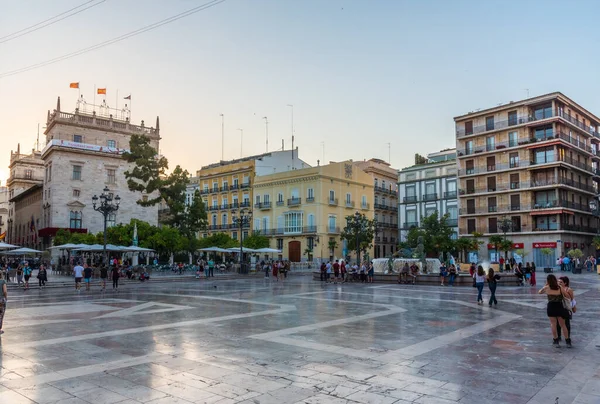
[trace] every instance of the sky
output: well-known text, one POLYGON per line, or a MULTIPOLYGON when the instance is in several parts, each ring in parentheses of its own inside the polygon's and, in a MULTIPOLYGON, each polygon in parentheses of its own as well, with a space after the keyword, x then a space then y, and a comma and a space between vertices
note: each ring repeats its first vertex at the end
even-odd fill
MULTIPOLYGON (((44 127, 47 111, 54 109, 60 95, 62 110, 73 111, 78 94, 68 83, 80 81, 81 93, 91 103, 95 86, 107 88, 106 101, 111 107, 131 93, 132 122, 153 126, 160 115, 161 153, 169 159, 171 168, 178 164, 192 173, 202 166, 221 160, 221 113, 225 122, 224 158, 230 159, 266 151, 264 116, 268 117, 269 151, 291 147, 293 104, 295 141, 300 158, 309 163, 376 158, 390 160, 394 169, 412 165, 415 153, 424 154, 455 146, 453 116, 559 90, 595 114, 600 115, 598 66, 600 35, 596 19, 600 11, 600 1, 466 0, 230 0, 156 29, 76 57, 16 75, 2 76, 7 72, 44 61, 115 38, 207 2, 201 0, 96 0, 99 4, 72 17, 0 45, 0 181, 7 178, 10 150, 29 150, 35 146, 38 123, 44 127)), ((0 0, 0 38, 90 1, 85 0, 0 0)))

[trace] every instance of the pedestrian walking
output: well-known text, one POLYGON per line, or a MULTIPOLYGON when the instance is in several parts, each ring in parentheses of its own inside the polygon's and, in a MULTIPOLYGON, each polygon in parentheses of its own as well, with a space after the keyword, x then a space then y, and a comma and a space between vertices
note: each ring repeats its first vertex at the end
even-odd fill
POLYGON ((536 286, 536 267, 534 262, 531 262, 531 274, 530 285, 532 286, 536 286))
POLYGON ((3 325, 3 320, 6 309, 8 295, 7 292, 7 285, 3 275, 1 273, 0 275, 0 330, 0 335, 4 333, 3 329, 2 331, 3 325))
MULTIPOLYGON (((214 267, 215 263, 213 259, 209 259, 207 266, 205 268, 205 278, 207 279, 214 270, 214 267)), ((241 268, 240 269, 241 271, 241 268)))
POLYGON ((269 279, 270 277, 270 269, 267 263, 263 259, 261 262, 261 267, 265 273, 265 279, 269 279))
POLYGON ((117 291, 118 293, 118 283, 121 273, 120 268, 116 265, 114 265, 111 272, 113 284, 113 290, 117 291))
POLYGON ((104 291, 106 288, 106 281, 108 277, 108 270, 106 266, 105 265, 102 265, 101 269, 100 267, 100 275, 102 286, 101 290, 104 291))
POLYGON ((279 268, 278 267, 278 263, 276 262, 274 262, 272 266, 272 274, 274 278, 278 281, 278 272, 279 268))
POLYGON ((488 270, 487 280, 488 282, 489 291, 490 289, 491 295, 489 301, 489 307, 492 307, 492 302, 496 307, 498 303, 495 296, 497 284, 497 281, 500 280, 500 275, 494 273, 493 267, 488 270))
POLYGON ((29 265, 28 261, 25 261, 23 269, 23 274, 25 281, 25 290, 28 290, 29 288, 29 280, 32 274, 32 269, 29 265))
POLYGON ((81 284, 83 277, 84 268, 78 263, 73 269, 75 280, 75 288, 79 294, 80 290, 81 284))
POLYGON ((93 271, 92 268, 89 267, 87 263, 85 263, 84 266, 84 282, 86 286, 86 291, 90 291, 91 285, 91 280, 93 271))
POLYGON ((367 275, 368 279, 368 283, 373 283, 374 277, 374 269, 372 261, 368 263, 367 275))
POLYGON ((342 260, 340 265, 340 269, 342 282, 343 283, 347 281, 347 270, 346 265, 344 260, 342 260))
POLYGON ((474 274, 473 278, 474 282, 473 287, 474 285, 477 289, 478 293, 477 300, 477 304, 482 306, 483 302, 483 298, 482 294, 484 286, 485 278, 485 272, 482 266, 480 264, 477 268, 477 272, 474 274))
POLYGON ((326 265, 326 283, 330 283, 330 281, 332 273, 332 266, 331 262, 328 262, 326 265))
POLYGON ((41 264, 39 269, 37 277, 40 289, 46 288, 45 287, 45 285, 48 279, 47 278, 47 271, 45 265, 41 264))
MULTIPOLYGON (((576 312, 576 303, 573 289, 570 288, 570 281, 567 276, 563 276, 558 279, 559 286, 563 287, 564 294, 570 299, 571 305, 571 310, 565 310, 566 314, 564 318, 565 324, 569 338, 573 337, 572 336, 571 331, 571 326, 572 314, 576 312)), ((557 329, 558 340, 561 341, 561 328, 558 324, 557 329)))
POLYGON ((560 326, 564 334, 567 347, 571 348, 571 341, 569 332, 564 319, 566 315, 563 305, 564 296, 567 294, 558 283, 557 278, 552 274, 548 274, 545 286, 539 290, 538 294, 546 294, 548 299, 547 308, 547 315, 550 321, 553 338, 553 346, 559 348, 560 346, 557 327, 560 326))
POLYGON ((320 268, 320 281, 326 281, 326 266, 325 262, 322 262, 320 268))

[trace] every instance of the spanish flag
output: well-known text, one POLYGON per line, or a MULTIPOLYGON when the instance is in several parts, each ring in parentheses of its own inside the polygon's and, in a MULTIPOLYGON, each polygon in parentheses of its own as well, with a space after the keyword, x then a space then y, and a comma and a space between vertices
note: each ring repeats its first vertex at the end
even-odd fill
POLYGON ((79 89, 79 82, 73 82, 71 83, 70 84, 70 88, 79 89))
POLYGON ((106 92, 106 88, 98 88, 97 90, 97 94, 104 94, 105 96, 106 92))

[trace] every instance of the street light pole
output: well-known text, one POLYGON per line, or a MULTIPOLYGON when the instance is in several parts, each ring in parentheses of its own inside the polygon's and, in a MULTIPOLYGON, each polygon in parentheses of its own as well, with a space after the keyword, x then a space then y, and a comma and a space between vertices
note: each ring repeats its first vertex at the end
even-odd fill
POLYGON ((356 212, 354 216, 354 223, 355 231, 356 243, 357 265, 360 265, 360 240, 361 220, 361 216, 359 212, 356 212))
POLYGON ((239 216, 233 216, 232 219, 233 222, 240 231, 240 252, 239 259, 240 269, 240 273, 244 273, 242 266, 243 266, 242 260, 243 254, 243 228, 250 225, 252 218, 252 211, 244 209, 240 209, 239 216))
POLYGON ((92 197, 93 209, 99 212, 103 215, 104 224, 103 222, 103 236, 104 240, 103 248, 104 264, 107 265, 108 264, 108 260, 106 248, 107 242, 107 220, 109 215, 114 212, 118 211, 121 198, 118 195, 114 197, 113 196, 108 188, 109 187, 105 187, 102 193, 99 197, 95 195, 92 197))

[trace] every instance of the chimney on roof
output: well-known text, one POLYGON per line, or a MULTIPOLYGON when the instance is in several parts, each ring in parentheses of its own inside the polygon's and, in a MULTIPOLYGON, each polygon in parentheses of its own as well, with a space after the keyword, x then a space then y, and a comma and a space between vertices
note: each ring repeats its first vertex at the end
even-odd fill
POLYGON ((159 131, 160 127, 159 120, 159 116, 157 116, 156 121, 156 128, 157 132, 159 131))

